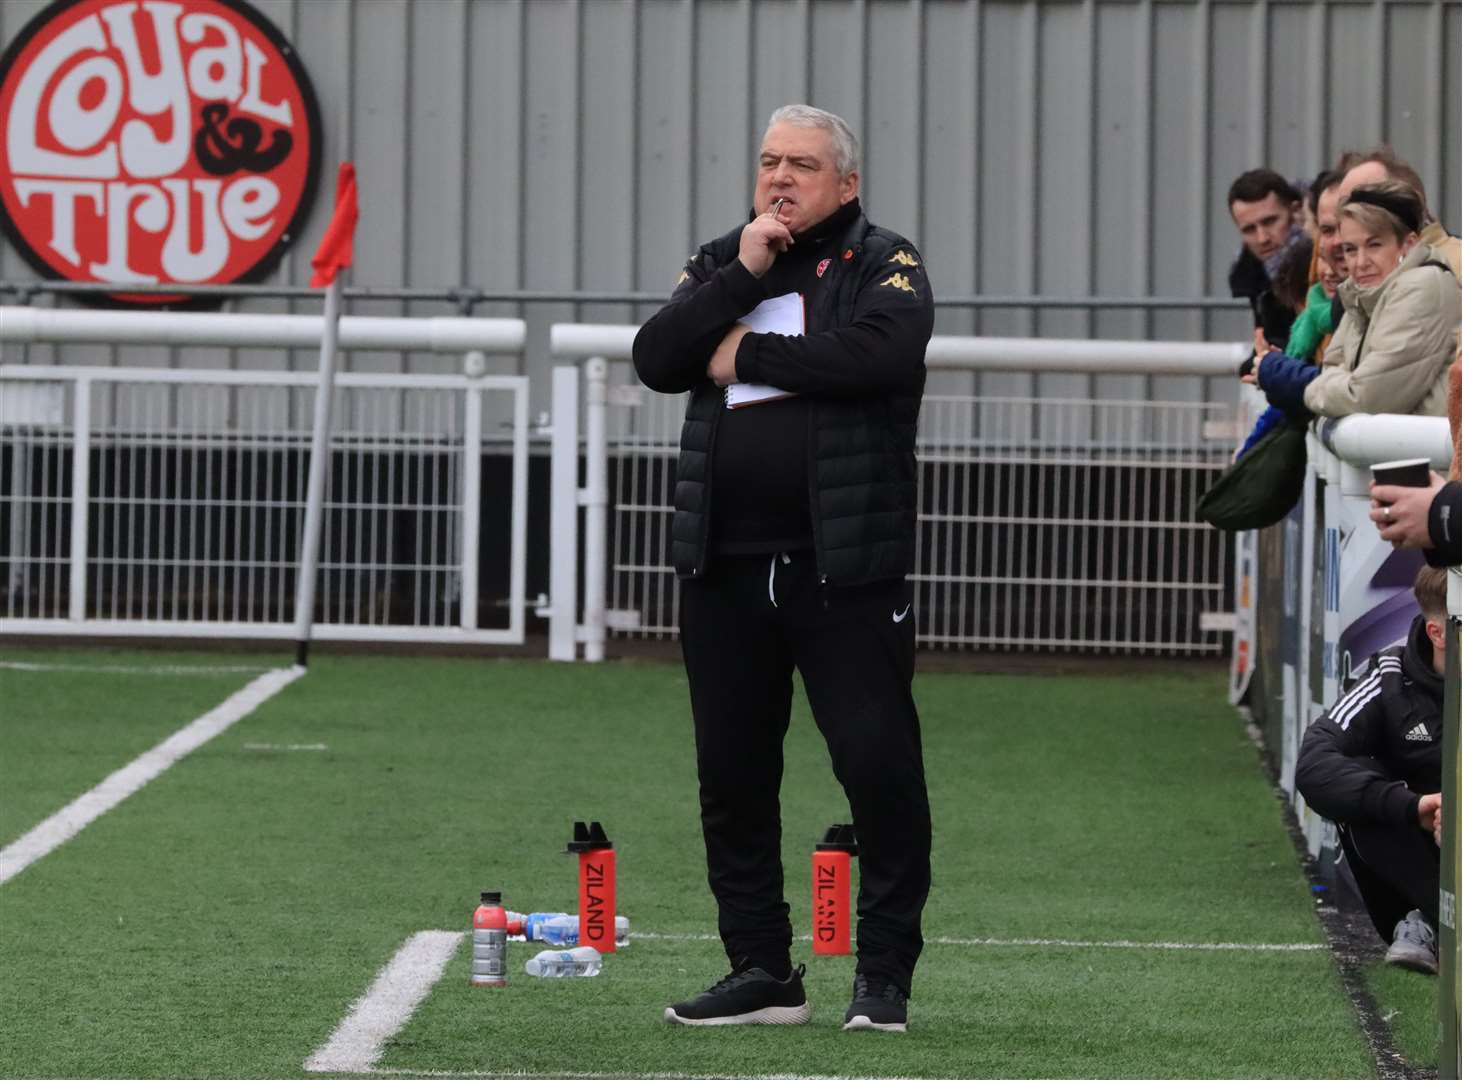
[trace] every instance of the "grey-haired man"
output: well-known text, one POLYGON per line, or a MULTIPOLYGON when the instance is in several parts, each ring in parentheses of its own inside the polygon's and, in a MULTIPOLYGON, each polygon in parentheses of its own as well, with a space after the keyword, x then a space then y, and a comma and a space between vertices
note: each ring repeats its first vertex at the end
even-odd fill
POLYGON ((751 220, 705 245, 688 261, 669 303, 641 328, 634 345, 635 369, 648 387, 666 393, 690 392, 677 471, 671 557, 681 581, 681 642, 690 685, 709 879, 732 972, 699 996, 667 1008, 666 1020, 686 1025, 801 1024, 811 1017, 799 969, 791 964, 792 929, 783 891, 779 792, 795 670, 799 673, 849 804, 860 847, 857 974, 845 1029, 905 1031, 913 970, 922 945, 920 920, 929 885, 930 819, 918 719, 911 691, 914 655, 913 591, 904 578, 913 565, 916 494, 914 443, 934 311, 921 256, 906 239, 869 223, 858 202, 857 141, 840 117, 806 106, 787 106, 774 112, 761 145, 751 220), (780 304, 777 320, 758 333, 741 321, 770 299, 780 304), (764 387, 746 407, 729 407, 749 385, 764 387))

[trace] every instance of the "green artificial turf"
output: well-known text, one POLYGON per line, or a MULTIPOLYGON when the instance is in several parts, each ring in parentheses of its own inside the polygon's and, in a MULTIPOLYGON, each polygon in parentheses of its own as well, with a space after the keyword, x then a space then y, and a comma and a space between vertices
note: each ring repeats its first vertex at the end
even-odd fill
MULTIPOLYGON (((0 846, 6 845, 193 719, 217 705, 253 677, 245 672, 175 675, 143 673, 161 666, 156 654, 110 651, 79 655, 48 650, 13 654, 22 663, 64 670, 0 670, 0 846)), ((208 668, 207 658, 191 657, 166 661, 208 668)))
POLYGON ((1437 978, 1393 967, 1377 962, 1366 969, 1366 980, 1380 1014, 1389 1024, 1396 1047, 1409 1063, 1419 1068, 1436 1069, 1439 1061, 1440 1031, 1438 998, 1439 986, 1437 978))
MULTIPOLYGON (((424 929, 464 930, 480 889, 500 889, 515 910, 572 909, 576 867, 562 851, 574 819, 599 818, 617 845, 619 906, 637 933, 706 934, 716 927, 705 879, 684 674, 673 666, 321 657, 306 676, 0 889, 0 1076, 16 1079, 303 1078, 302 1066, 409 935, 424 929), (326 744, 325 752, 248 752, 246 743, 326 744)), ((662 1023, 663 1004, 701 989, 725 972, 715 941, 637 940, 592 980, 536 981, 521 973, 533 946, 510 946, 511 986, 502 991, 468 988, 466 948, 386 1052, 381 1067, 412 1070, 1096 1078, 1334 1078, 1370 1076, 1369 1059, 1326 952, 1252 953, 936 943, 936 939, 1317 943, 1321 940, 1281 813, 1217 678, 1059 678, 925 675, 917 682, 935 823, 933 883, 907 1038, 845 1034, 838 1029, 853 970, 849 958, 814 958, 798 943, 816 1014, 803 1030, 684 1030, 662 1023)), ((809 850, 822 828, 847 816, 823 746, 798 695, 782 792, 788 897, 799 933, 809 925, 809 850)), ((74 707, 72 679, 30 686, 32 726, 74 707)), ((43 730, 24 743, 26 757, 45 756, 43 730)))

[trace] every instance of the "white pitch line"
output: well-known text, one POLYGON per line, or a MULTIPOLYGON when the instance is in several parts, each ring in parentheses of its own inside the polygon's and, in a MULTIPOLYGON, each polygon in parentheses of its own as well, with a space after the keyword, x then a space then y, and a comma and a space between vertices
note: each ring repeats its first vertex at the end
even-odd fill
POLYGON ((98 784, 0 851, 0 886, 80 831, 194 750, 234 724, 306 672, 302 667, 272 670, 248 683, 211 711, 202 715, 98 784))
MULTIPOLYGON (((1184 942, 1149 942, 1130 940, 1096 941, 1091 940, 1030 938, 1020 939, 935 937, 925 939, 926 944, 973 947, 1060 947, 1106 949, 1142 949, 1183 951, 1302 952, 1323 951, 1328 947, 1322 944, 1300 943, 1184 942)), ((682 934, 643 932, 631 932, 630 939, 673 941, 720 941, 719 935, 711 934, 682 934)), ((810 941, 811 935, 800 935, 793 940, 810 941)))
POLYGON ((349 1013, 326 1042, 305 1062, 304 1069, 311 1072, 370 1072, 382 1053, 386 1042, 402 1028, 439 979, 465 933, 429 930, 414 934, 381 970, 365 993, 354 1004, 349 1013))
POLYGON ((413 1070, 411 1069, 370 1069, 370 1075, 379 1076, 418 1077, 428 1080, 529 1080, 927 1080, 916 1076, 866 1076, 784 1073, 756 1074, 720 1074, 700 1072, 656 1071, 641 1072, 565 1071, 558 1072, 413 1070))
POLYGON ((1327 945, 1312 943, 1184 942, 1119 940, 1097 941, 1066 939, 1047 939, 945 938, 941 937, 924 939, 930 944, 962 946, 1021 947, 1061 947, 1107 949, 1139 949, 1195 951, 1282 952, 1299 952, 1326 951, 1327 945))
POLYGON ((328 745, 321 743, 297 744, 248 743, 243 745, 242 749, 246 751, 271 752, 314 751, 328 751, 328 745))
POLYGON ((258 665, 236 666, 213 666, 181 665, 146 666, 57 664, 19 661, 0 661, 0 669, 26 672, 125 675, 129 674, 170 676, 181 675, 203 675, 212 676, 232 674, 254 674, 278 669, 258 665))
MULTIPOLYGON (((369 1076, 417 1077, 426 1080, 942 1080, 938 1078, 901 1075, 862 1076, 849 1074, 748 1073, 722 1074, 700 1072, 692 1073, 669 1071, 630 1071, 608 1072, 574 1071, 533 1072, 523 1070, 503 1071, 477 1070, 418 1070, 392 1069, 370 1069, 369 1076)), ((1078 1077, 1064 1077, 1059 1080, 1083 1080, 1078 1077)), ((1022 1080, 1041 1080, 1041 1078, 1022 1078, 1022 1080)), ((1006 1080, 995 1076, 989 1080, 1006 1080)))
MULTIPOLYGON (((303 1065, 306 1071, 449 1080, 923 1080, 914 1076, 862 1077, 788 1073, 720 1075, 703 1073, 570 1071, 555 1072, 419 1070, 375 1067, 388 1040, 403 1028, 442 975, 466 932, 430 930, 414 933, 382 969, 331 1036, 303 1065)), ((1326 948, 1309 943, 1274 944, 1095 941, 1047 939, 931 938, 929 944, 962 946, 1062 946, 1066 947, 1279 952, 1307 952, 1326 948)), ((631 939, 667 941, 719 941, 717 934, 631 933, 631 939)))

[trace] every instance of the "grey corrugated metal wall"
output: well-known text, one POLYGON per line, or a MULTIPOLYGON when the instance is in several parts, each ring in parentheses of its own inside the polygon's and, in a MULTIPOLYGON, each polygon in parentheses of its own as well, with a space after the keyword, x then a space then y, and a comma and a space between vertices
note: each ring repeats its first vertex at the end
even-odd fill
MULTIPOLYGON (((1399 2, 1054 2, 954 0, 252 0, 299 49, 322 102, 327 178, 308 228, 274 280, 299 285, 328 214, 330 166, 347 156, 359 167, 364 214, 353 284, 500 289, 667 291, 688 251, 744 214, 760 128, 775 105, 802 99, 844 114, 865 142, 864 193, 872 217, 918 240, 940 295, 1218 296, 1237 243, 1222 200, 1229 179, 1262 163, 1294 176, 1310 175, 1342 148, 1388 140, 1419 168, 1442 221, 1462 229, 1462 1, 1399 2)), ((1195 338, 1243 333, 1242 317, 1187 314, 944 310, 942 332, 1195 338)), ((623 304, 482 305, 479 314, 527 314, 535 343, 528 373, 546 375, 543 327, 558 319, 628 322, 644 312, 623 304)), ((165 362, 278 366, 284 357, 193 349, 171 353, 165 362)), ((80 362, 159 363, 155 350, 64 349, 61 359, 80 362)), ((444 358, 354 354, 355 370, 453 367, 444 358)), ((44 0, 0 2, 0 40, 10 41, 44 0)), ((356 303, 360 313, 446 313, 443 304, 356 303)), ((8 244, 0 258, 0 278, 26 281, 34 276, 8 244)), ((288 305, 251 301, 244 308, 281 310, 288 305)), ((51 360, 51 350, 30 349, 28 360, 51 360)))

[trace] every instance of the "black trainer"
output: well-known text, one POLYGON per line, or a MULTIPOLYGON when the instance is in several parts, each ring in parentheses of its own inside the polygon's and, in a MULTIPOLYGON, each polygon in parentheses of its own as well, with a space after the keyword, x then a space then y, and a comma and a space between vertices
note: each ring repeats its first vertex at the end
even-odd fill
POLYGON ((853 990, 853 999, 845 1015, 844 1031, 871 1030, 905 1033, 907 1025, 907 995, 897 986, 877 976, 855 975, 853 990))
POLYGON ((747 967, 733 972, 693 999, 666 1007, 665 1018, 669 1023, 696 1026, 747 1025, 791 1025, 807 1023, 812 1013, 801 982, 806 966, 798 965, 785 980, 778 980, 759 967, 747 967))

